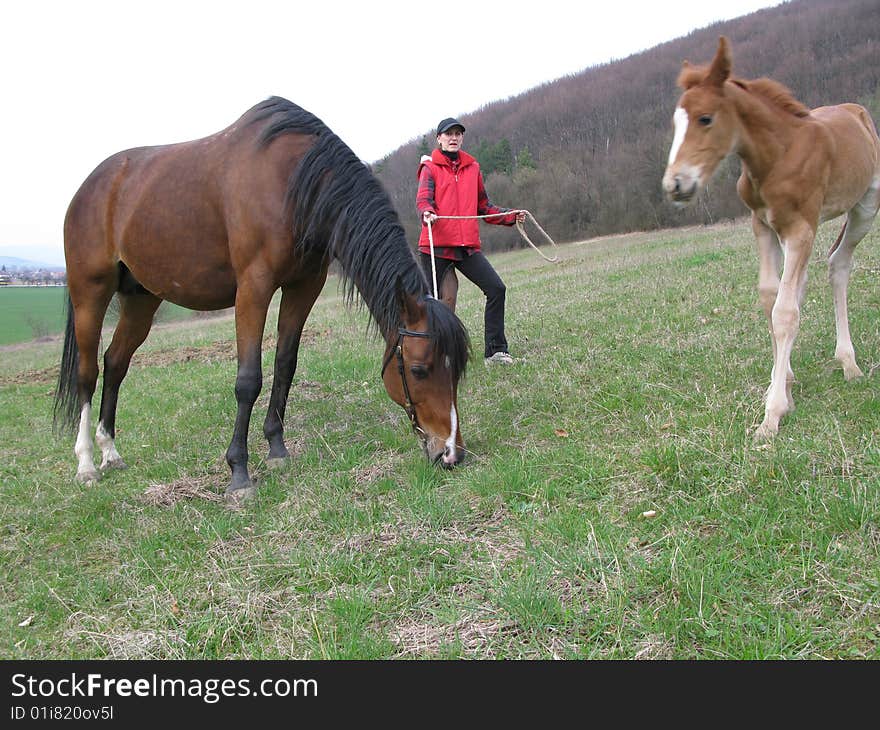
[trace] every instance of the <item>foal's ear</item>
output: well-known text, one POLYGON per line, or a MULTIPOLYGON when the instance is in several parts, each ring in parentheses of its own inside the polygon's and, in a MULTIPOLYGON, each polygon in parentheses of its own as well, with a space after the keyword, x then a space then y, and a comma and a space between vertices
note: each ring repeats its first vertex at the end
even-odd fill
POLYGON ((680 89, 687 90, 700 83, 705 78, 706 72, 705 67, 697 67, 692 65, 686 60, 682 62, 682 67, 676 82, 680 89))
POLYGON ((730 75, 732 64, 732 59, 729 42, 725 36, 720 36, 718 49, 707 74, 705 81, 709 84, 720 88, 730 75))

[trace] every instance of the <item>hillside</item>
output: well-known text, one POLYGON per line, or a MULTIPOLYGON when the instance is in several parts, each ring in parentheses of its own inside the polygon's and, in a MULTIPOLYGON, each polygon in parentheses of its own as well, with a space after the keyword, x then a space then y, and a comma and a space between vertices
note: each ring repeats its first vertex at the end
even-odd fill
MULTIPOLYGON (((680 92, 674 84, 683 59, 706 64, 715 52, 719 35, 726 35, 732 42, 734 75, 744 78, 767 76, 784 83, 809 107, 857 100, 870 108, 876 120, 880 114, 880 4, 875 0, 798 0, 732 20, 717 23, 636 55, 555 80, 510 99, 496 102, 460 117, 468 129, 464 147, 481 161, 491 199, 497 204, 528 208, 557 242, 570 241, 606 234, 719 221, 743 215, 746 210, 733 189, 740 165, 734 157, 723 162, 712 186, 689 211, 677 211, 662 198, 660 183, 672 136, 671 115, 680 92)), ((420 155, 434 144, 433 129, 425 132, 374 165, 374 170, 391 195, 412 242, 419 236, 415 211, 416 167, 420 155)), ((521 245, 516 231, 494 226, 482 226, 484 247, 497 250, 521 245)))
POLYGON ((64 271, 64 267, 43 262, 31 260, 13 256, 0 255, 0 269, 4 269, 9 272, 29 270, 64 271))

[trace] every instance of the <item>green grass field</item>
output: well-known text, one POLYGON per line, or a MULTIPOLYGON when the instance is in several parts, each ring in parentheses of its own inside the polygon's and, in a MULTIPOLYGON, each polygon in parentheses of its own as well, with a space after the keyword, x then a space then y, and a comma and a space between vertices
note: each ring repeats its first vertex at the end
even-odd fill
MULTIPOLYGON (((757 302, 755 246, 746 222, 612 237, 563 246, 559 265, 547 264, 529 249, 491 257, 508 286, 508 335, 516 365, 496 370, 474 360, 459 395, 463 435, 471 454, 465 465, 447 473, 425 464, 402 410, 387 398, 378 375, 383 345, 366 334, 366 313, 346 310, 331 279, 307 324, 286 420, 286 440, 295 460, 286 472, 267 470, 262 430, 274 353, 264 351, 264 387, 250 428, 251 468, 261 484, 256 498, 236 508, 222 500, 229 473, 223 460, 235 412, 233 322, 229 318, 157 327, 136 357, 120 395, 117 444, 130 469, 111 473, 90 489, 74 484, 73 434, 53 438, 50 413, 60 345, 36 344, 5 353, 0 383, 0 620, 0 653, 7 658, 508 658, 717 659, 880 658, 880 282, 880 232, 875 228, 858 250, 849 296, 853 339, 865 379, 846 383, 834 359, 833 315, 824 258, 839 224, 820 229, 793 359, 796 405, 772 445, 752 445, 771 368, 770 340, 757 302)), ((482 296, 462 280, 458 311, 482 350, 482 296)))
POLYGON ((64 302, 66 295, 66 287, 17 287, 5 286, 0 288, 0 345, 5 345, 23 342, 63 332, 65 323, 64 302))
MULTIPOLYGON (((64 304, 66 297, 66 287, 20 287, 6 286, 0 288, 0 346, 26 342, 32 340, 61 334, 64 330, 66 319, 64 304)), ((193 316, 193 312, 166 302, 161 305, 154 320, 158 323, 182 320, 193 316)), ((104 325, 111 326, 116 320, 115 311, 111 307, 104 325)))

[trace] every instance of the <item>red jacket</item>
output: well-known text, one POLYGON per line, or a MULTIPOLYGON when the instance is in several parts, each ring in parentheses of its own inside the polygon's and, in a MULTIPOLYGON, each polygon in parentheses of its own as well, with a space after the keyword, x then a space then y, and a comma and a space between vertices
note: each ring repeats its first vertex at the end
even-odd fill
MULTIPOLYGON (((419 183, 416 202, 420 217, 427 211, 443 216, 469 216, 508 213, 510 209, 495 206, 488 200, 478 162, 474 157, 463 151, 459 151, 459 158, 456 164, 436 148, 430 158, 423 156, 417 171, 419 183)), ((443 251, 447 248, 480 250, 479 219, 449 220, 440 219, 431 224, 436 257, 453 259, 462 258, 454 252, 443 251)), ((483 219, 488 223, 512 226, 516 221, 516 213, 483 219)), ((427 225, 423 221, 419 242, 419 251, 430 253, 427 225)))

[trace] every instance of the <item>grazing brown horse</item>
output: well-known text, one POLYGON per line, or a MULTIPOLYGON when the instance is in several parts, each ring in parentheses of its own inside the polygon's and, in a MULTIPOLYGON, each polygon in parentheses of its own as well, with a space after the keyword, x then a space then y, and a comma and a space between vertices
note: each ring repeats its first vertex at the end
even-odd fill
POLYGON ((759 247, 759 297, 769 323, 773 349, 773 367, 766 397, 764 418, 755 435, 757 441, 776 435, 781 417, 793 410, 791 352, 799 329, 800 307, 807 277, 807 267, 819 223, 846 213, 845 224, 829 253, 829 273, 835 309, 837 340, 835 353, 848 380, 863 375, 856 362, 848 324, 847 293, 853 251, 869 229, 880 207, 880 142, 872 118, 862 106, 847 103, 810 110, 793 98, 789 90, 771 79, 743 80, 731 77, 731 52, 726 38, 722 37, 711 66, 700 68, 685 63, 677 82, 684 90, 674 114, 674 137, 662 185, 669 198, 677 204, 688 204, 712 176, 719 162, 731 152, 740 156, 742 170, 736 189, 752 213, 752 228, 759 247))
POLYGON ((253 107, 231 126, 207 138, 173 145, 137 148, 115 154, 96 168, 72 199, 65 221, 64 233, 70 305, 55 409, 56 421, 79 425, 75 448, 78 480, 88 483, 97 479, 91 436, 91 403, 98 376, 98 348, 103 317, 114 294, 119 298, 120 318, 104 358, 102 400, 95 438, 102 452, 101 468, 124 467, 114 442, 118 392, 133 354, 148 335, 157 306, 165 299, 192 310, 213 310, 235 306, 238 367, 234 390, 238 406, 231 443, 225 455, 232 472, 227 495, 246 496, 254 491, 248 471, 247 435, 253 406, 262 386, 261 344, 268 307, 275 291, 282 289, 272 391, 263 430, 268 441, 270 462, 290 459, 283 438, 283 421, 303 326, 323 286, 332 258, 339 260, 348 304, 358 291, 386 345, 382 376, 389 397, 404 407, 429 459, 449 468, 463 459, 464 446, 458 421, 457 388, 471 350, 463 324, 445 305, 429 296, 427 282, 416 261, 390 199, 370 171, 340 139, 315 116, 284 99, 273 97, 253 107))

